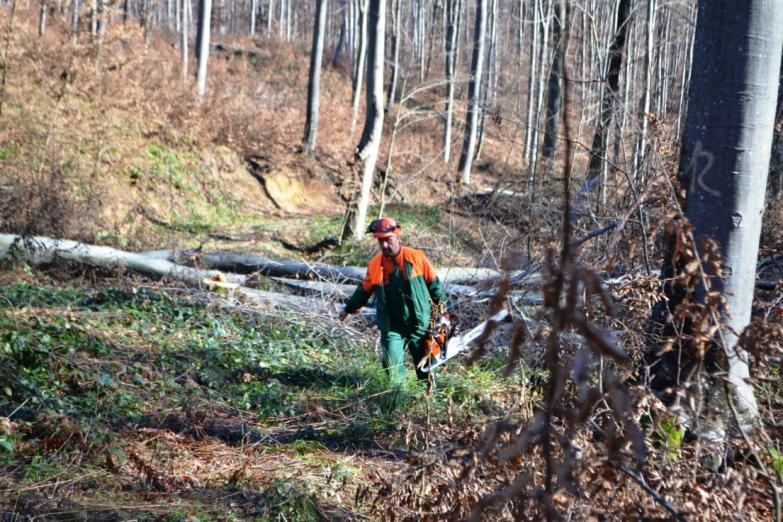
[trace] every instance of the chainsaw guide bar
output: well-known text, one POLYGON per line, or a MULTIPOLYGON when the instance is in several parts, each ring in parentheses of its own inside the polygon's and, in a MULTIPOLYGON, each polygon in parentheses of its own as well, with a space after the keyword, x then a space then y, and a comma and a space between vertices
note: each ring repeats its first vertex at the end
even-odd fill
POLYGON ((438 354, 431 357, 428 364, 422 366, 421 371, 427 372, 444 364, 459 354, 467 350, 472 343, 481 336, 490 323, 499 323, 508 317, 508 311, 502 308, 501 310, 465 333, 449 338, 444 349, 438 354))

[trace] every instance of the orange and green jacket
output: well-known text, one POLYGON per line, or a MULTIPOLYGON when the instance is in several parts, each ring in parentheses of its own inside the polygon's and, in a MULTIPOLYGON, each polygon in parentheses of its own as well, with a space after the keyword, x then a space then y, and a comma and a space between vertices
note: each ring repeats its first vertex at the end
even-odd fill
POLYGON ((423 333, 429 326, 431 302, 436 304, 445 301, 443 286, 438 278, 435 270, 422 251, 403 246, 399 254, 392 260, 380 253, 370 260, 365 278, 345 304, 345 312, 354 313, 367 303, 373 293, 376 298, 376 318, 378 329, 385 333, 392 329, 423 333))

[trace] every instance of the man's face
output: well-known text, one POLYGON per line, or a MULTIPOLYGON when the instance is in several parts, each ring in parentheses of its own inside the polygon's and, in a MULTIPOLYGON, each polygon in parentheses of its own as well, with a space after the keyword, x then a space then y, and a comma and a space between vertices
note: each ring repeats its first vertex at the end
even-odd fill
POLYGON ((390 236, 385 238, 378 238, 378 244, 380 249, 385 256, 390 257, 394 257, 400 252, 401 246, 399 236, 395 235, 390 236))

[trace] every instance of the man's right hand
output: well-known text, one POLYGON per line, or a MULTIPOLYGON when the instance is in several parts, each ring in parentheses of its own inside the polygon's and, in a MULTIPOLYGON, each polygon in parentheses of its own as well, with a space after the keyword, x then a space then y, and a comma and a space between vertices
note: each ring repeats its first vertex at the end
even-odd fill
POLYGON ((346 320, 349 314, 348 314, 344 309, 340 311, 339 316, 339 320, 343 322, 346 320))

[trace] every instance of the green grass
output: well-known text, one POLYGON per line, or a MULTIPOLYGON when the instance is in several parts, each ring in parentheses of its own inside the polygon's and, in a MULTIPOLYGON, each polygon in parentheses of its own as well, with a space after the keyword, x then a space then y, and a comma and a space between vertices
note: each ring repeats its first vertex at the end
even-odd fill
MULTIPOLYGON (((35 414, 10 434, 0 433, 0 464, 7 469, 16 469, 19 483, 32 484, 58 472, 63 460, 72 462, 71 454, 111 451, 120 465, 128 460, 121 449, 126 431, 139 423, 163 421, 164 412, 213 411, 233 412, 237 419, 251 419, 272 429, 291 426, 289 419, 306 419, 315 412, 352 420, 327 424, 299 420, 284 442, 265 442, 258 451, 283 451, 303 461, 319 461, 324 451, 352 447, 402 444, 398 432, 402 420, 441 422, 448 417, 479 418, 488 410, 497 411, 504 405, 502 395, 513 396, 514 381, 499 378, 499 362, 465 368, 453 363, 439 378, 435 393, 426 399, 423 384, 415 380, 413 370, 400 396, 390 394, 372 345, 346 341, 332 329, 325 330, 296 317, 241 314, 152 292, 112 287, 90 288, 17 282, 0 288, 0 415, 8 415, 19 408, 35 414), (46 440, 68 440, 52 457, 43 449, 46 440)), ((260 520, 283 516, 300 520, 314 519, 320 489, 283 481, 258 488, 260 520), (282 503, 287 488, 296 488, 300 503, 282 503)), ((360 473, 347 462, 334 457, 315 467, 332 480, 354 480, 360 473)), ((104 457, 86 457, 88 463, 104 457)))

